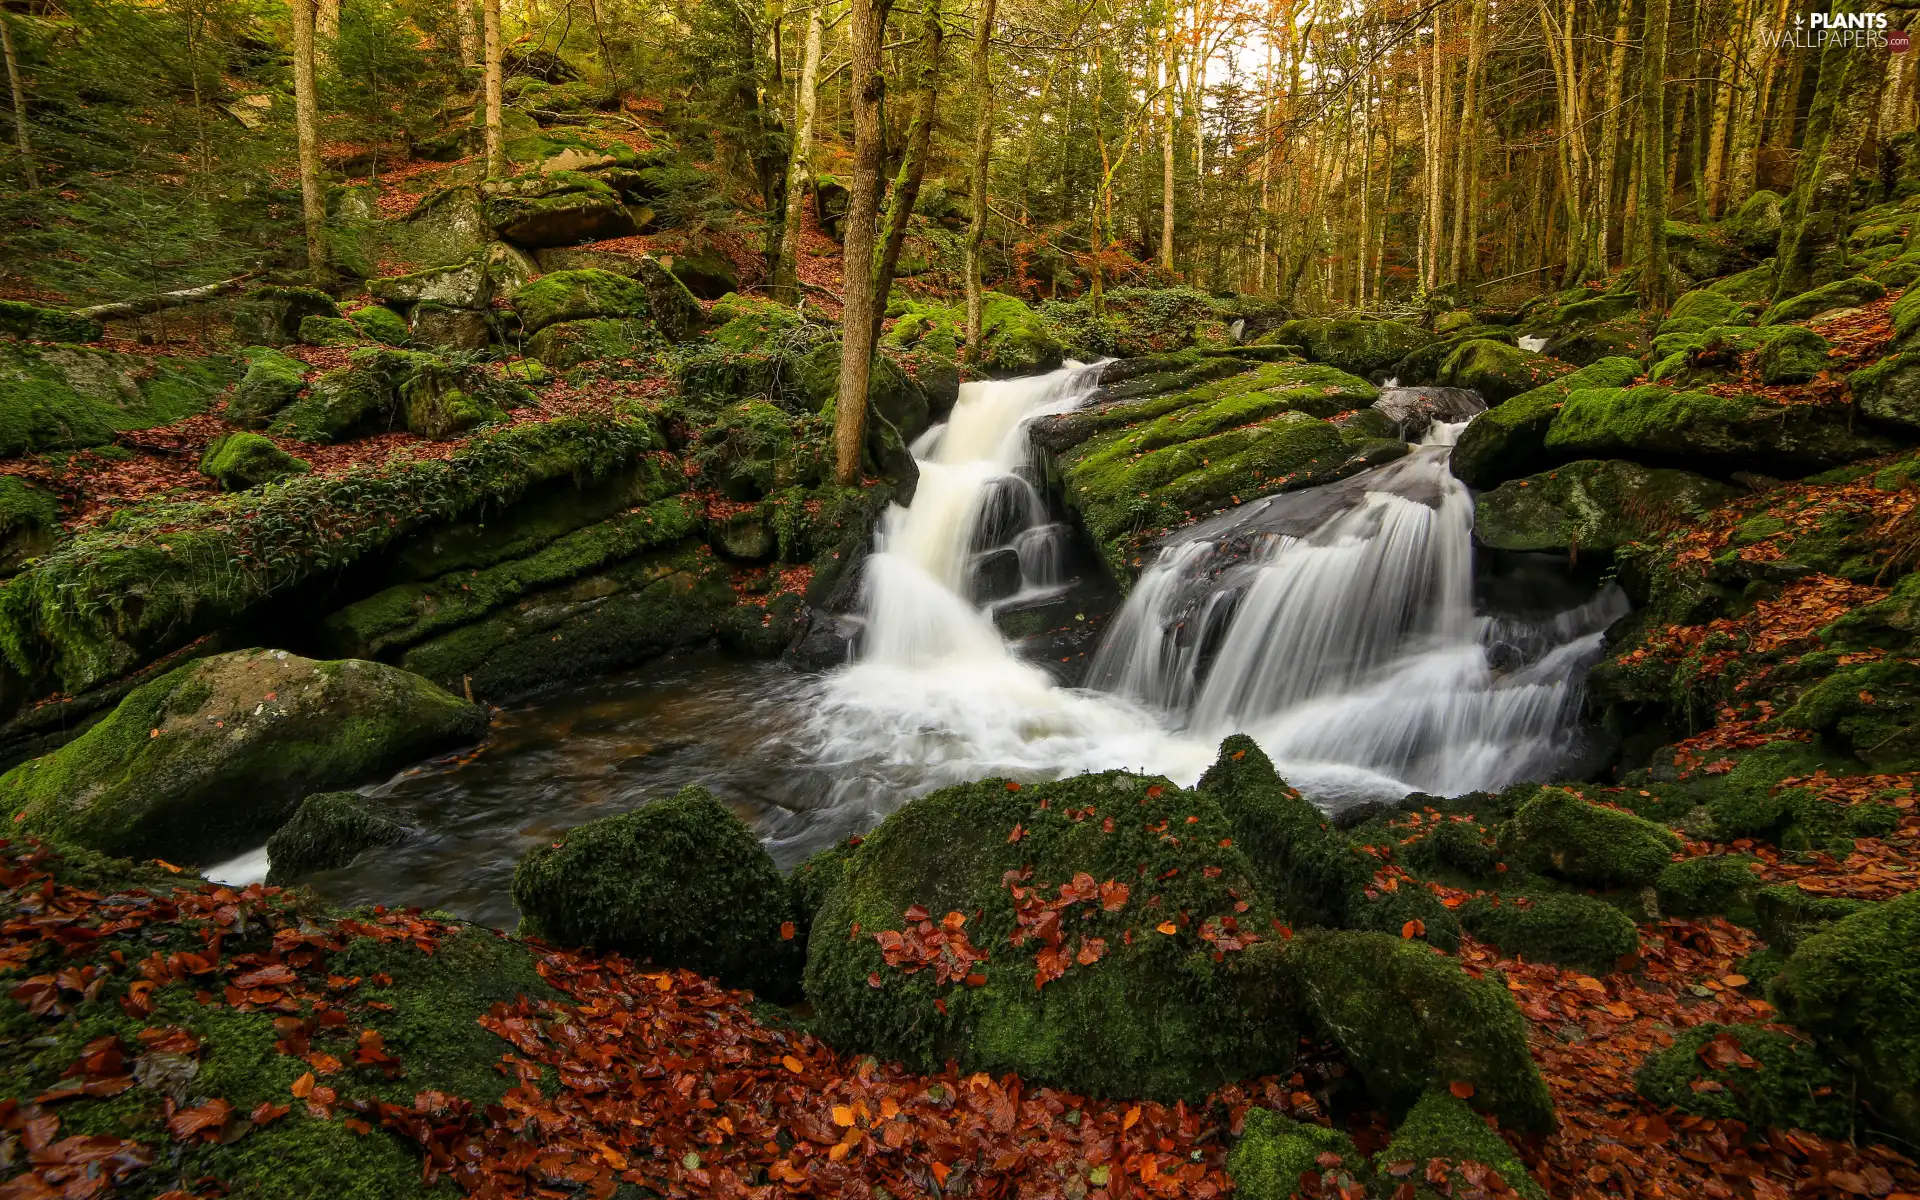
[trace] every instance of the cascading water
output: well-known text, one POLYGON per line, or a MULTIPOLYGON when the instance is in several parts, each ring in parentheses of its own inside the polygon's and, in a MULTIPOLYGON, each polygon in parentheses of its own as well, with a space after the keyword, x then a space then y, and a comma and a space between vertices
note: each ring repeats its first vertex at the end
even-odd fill
POLYGON ((980 567, 999 554, 1017 557, 1021 591, 1058 584, 1058 534, 1035 487, 1026 423, 1082 404, 1098 382, 1099 369, 1072 365, 1044 377, 966 384, 950 420, 915 443, 921 481, 912 505, 886 513, 865 569, 864 631, 856 661, 830 677, 809 727, 817 760, 836 779, 834 804, 877 816, 912 793, 989 775, 1052 776, 1117 766, 1156 771, 1187 782, 1199 776, 1228 732, 1251 732, 1296 786, 1331 807, 1419 790, 1452 794, 1542 774, 1566 759, 1576 735, 1581 679, 1606 625, 1626 609, 1617 589, 1542 619, 1475 615, 1471 495, 1448 471, 1446 451, 1479 403, 1471 393, 1384 395, 1382 407, 1425 437, 1407 456, 1339 483, 1257 501, 1199 523, 1165 546, 1136 585, 1098 652, 1087 688, 1067 688, 1020 656, 995 627, 980 567))

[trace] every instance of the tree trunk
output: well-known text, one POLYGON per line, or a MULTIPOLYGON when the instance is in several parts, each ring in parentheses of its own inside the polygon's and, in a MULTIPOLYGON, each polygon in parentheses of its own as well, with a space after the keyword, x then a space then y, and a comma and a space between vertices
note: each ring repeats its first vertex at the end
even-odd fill
POLYGON ((1162 185, 1160 265, 1170 276, 1175 270, 1175 158, 1174 92, 1177 85, 1173 16, 1170 4, 1160 68, 1162 135, 1162 185))
POLYGON ((772 278, 772 297, 783 304, 798 304, 799 296, 797 259, 804 226, 804 204, 814 182, 813 157, 814 130, 817 108, 818 73, 823 51, 826 0, 814 0, 810 11, 800 76, 797 83, 795 132, 786 180, 783 228, 772 278))
POLYGON ((1667 135, 1664 100, 1669 11, 1669 0, 1647 0, 1644 20, 1641 89, 1642 122, 1639 218, 1641 274, 1639 288, 1643 308, 1652 311, 1664 310, 1667 304, 1667 245, 1665 228, 1667 199, 1666 144, 1667 135))
MULTIPOLYGON (((1837 41, 1821 52, 1817 82, 1791 192, 1784 207, 1772 294, 1776 302, 1848 275, 1846 242, 1856 167, 1880 100, 1886 72, 1880 56, 1837 41)), ((1835 11, 1859 11, 1849 4, 1835 11)))
POLYGON ((1473 0, 1469 22, 1468 53, 1458 129, 1455 171, 1455 207, 1451 262, 1451 282, 1470 283, 1475 273, 1476 230, 1472 228, 1471 197, 1477 186, 1475 180, 1478 110, 1478 79, 1482 59, 1487 0, 1473 0))
POLYGON ((484 106, 486 171, 488 178, 498 178, 506 175, 507 167, 502 126, 502 40, 500 0, 482 0, 484 48, 484 106))
POLYGON ((987 222, 994 107, 990 76, 991 39, 997 0, 983 0, 977 19, 971 66, 971 82, 976 106, 970 191, 971 211, 965 250, 966 300, 964 362, 969 365, 978 365, 983 333, 982 252, 987 222))
POLYGON ((325 205, 320 173, 320 158, 318 146, 315 64, 314 0, 292 0, 295 108, 303 215, 309 270, 316 282, 326 282, 327 272, 324 232, 325 205))
POLYGON ((878 258, 873 264, 873 309, 870 335, 877 340, 898 261, 923 179, 931 142, 944 33, 940 0, 923 0, 925 10, 912 113, 905 138, 906 146, 887 206, 884 237, 878 258))
POLYGON ((316 71, 331 71, 333 66, 332 58, 334 45, 337 40, 340 20, 340 0, 317 0, 314 21, 316 71))
POLYGON ((0 11, 0 46, 4 51, 4 60, 10 89, 15 140, 21 159, 23 170, 29 189, 37 191, 39 187, 34 161, 34 154, 27 126, 24 88, 11 34, 11 17, 0 11))
POLYGON ((460 56, 462 65, 470 69, 481 65, 481 43, 478 23, 474 9, 474 0, 455 0, 460 56))
POLYGON ((1762 0, 1745 0, 1740 20, 1732 25, 1721 58, 1721 65, 1713 93, 1710 130, 1706 155, 1704 180, 1697 185, 1697 194, 1704 196, 1703 214, 1706 219, 1717 219, 1726 209, 1726 165, 1728 157, 1727 139, 1740 67, 1745 49, 1742 40, 1752 12, 1762 0))
POLYGON ((850 64, 849 99, 854 135, 853 159, 843 245, 843 300, 841 360, 835 415, 835 479, 841 485, 852 485, 858 477, 864 432, 873 340, 875 301, 872 272, 882 159, 880 108, 884 91, 881 58, 888 0, 852 0, 849 27, 850 64))

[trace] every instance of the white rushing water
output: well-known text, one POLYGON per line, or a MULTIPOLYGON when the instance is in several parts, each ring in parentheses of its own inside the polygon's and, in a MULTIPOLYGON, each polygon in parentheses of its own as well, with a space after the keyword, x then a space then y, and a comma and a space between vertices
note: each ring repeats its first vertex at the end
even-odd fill
POLYGON ((1551 769, 1571 748, 1585 667, 1597 656, 1601 631, 1626 608, 1615 588, 1574 609, 1533 620, 1476 616, 1473 602, 1472 497, 1447 469, 1447 449, 1465 424, 1436 416, 1408 456, 1340 483, 1249 503, 1194 526, 1144 571, 1097 653, 1087 688, 1067 688, 1014 652, 976 596, 983 562, 1016 551, 1023 595, 1057 584, 1057 533, 1037 492, 1026 423, 1076 407, 1094 390, 1099 369, 1072 365, 1048 376, 964 385, 950 420, 914 445, 922 476, 912 505, 888 510, 865 569, 865 629, 856 662, 830 676, 810 728, 818 760, 862 781, 863 807, 887 808, 922 790, 990 775, 1049 777, 1116 767, 1156 771, 1189 784, 1209 765, 1223 736, 1241 730, 1255 736, 1291 781, 1329 808, 1423 791, 1445 794, 1498 786, 1551 769))

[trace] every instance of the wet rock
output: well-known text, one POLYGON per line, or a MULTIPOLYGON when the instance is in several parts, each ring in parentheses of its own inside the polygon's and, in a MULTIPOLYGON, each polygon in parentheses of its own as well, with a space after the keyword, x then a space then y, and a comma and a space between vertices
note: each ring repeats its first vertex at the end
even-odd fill
POLYGON ((809 608, 794 639, 784 654, 788 661, 807 669, 823 670, 844 665, 851 661, 854 646, 863 625, 857 618, 835 613, 822 608, 809 608))
POLYGON ((1479 416, 1462 433, 1450 457, 1451 470, 1460 479, 1476 488, 1492 488, 1505 480, 1533 474, 1551 465, 1556 458, 1546 450, 1547 434, 1566 397, 1577 389, 1619 386, 1640 374, 1640 365, 1631 358, 1609 358, 1502 403, 1479 416))
POLYGON ((1467 420, 1485 410, 1486 405, 1478 393, 1466 388, 1432 386, 1428 387, 1386 387, 1371 407, 1394 421, 1394 428, 1385 435, 1413 440, 1422 436, 1433 421, 1455 422, 1467 420))
POLYGON ((1756 470, 1785 477, 1796 477, 1889 452, 1895 447, 1886 439, 1850 428, 1850 410, 1844 407, 1782 403, 1763 396, 1729 396, 1652 386, 1575 391, 1570 394, 1547 432, 1546 449, 1562 457, 1630 457, 1643 461, 1681 463, 1710 471, 1756 470))
POLYGON ((1476 499, 1475 537, 1483 544, 1499 550, 1609 553, 1628 543, 1653 540, 1696 521, 1711 509, 1744 494, 1744 490, 1684 471, 1650 468, 1622 460, 1572 462, 1484 492, 1476 499))
POLYGON ((794 995, 803 947, 782 929, 794 916, 786 884, 754 834, 736 814, 703 789, 689 786, 671 798, 653 801, 629 813, 588 822, 527 853, 515 871, 512 892, 526 931, 557 944, 619 951, 662 967, 686 968, 781 1001, 794 995))
POLYGON ((349 865, 362 850, 400 842, 408 836, 408 828, 388 814, 381 805, 353 791, 316 793, 305 798, 291 818, 266 842, 270 867, 266 882, 271 886, 285 886, 308 874, 349 865))
POLYGON ((166 857, 188 863, 216 861, 256 844, 316 788, 348 786, 380 778, 411 761, 482 737, 486 712, 397 667, 357 660, 313 661, 278 651, 246 650, 196 660, 134 690, 106 717, 59 751, 16 768, 0 779, 0 797, 29 827, 78 844, 130 857, 166 857))
POLYGON ((969 593, 976 604, 984 604, 1011 596, 1019 591, 1021 584, 1021 570, 1018 553, 1011 548, 1003 547, 977 555, 969 568, 969 593))
POLYGON ((209 444, 200 461, 199 472, 212 478, 226 491, 239 491, 311 470, 311 464, 282 450, 270 440, 256 433, 236 432, 219 437, 209 444))
POLYGON ((1530 870, 1600 887, 1636 887, 1651 883, 1680 847, 1679 839, 1667 828, 1629 813, 1594 805, 1565 788, 1543 787, 1518 808, 1501 830, 1501 851, 1530 870))
POLYGON ((1462 343, 1441 366, 1438 376, 1440 384, 1477 391, 1488 404, 1496 404, 1535 389, 1573 371, 1571 364, 1491 339, 1477 339, 1462 343))

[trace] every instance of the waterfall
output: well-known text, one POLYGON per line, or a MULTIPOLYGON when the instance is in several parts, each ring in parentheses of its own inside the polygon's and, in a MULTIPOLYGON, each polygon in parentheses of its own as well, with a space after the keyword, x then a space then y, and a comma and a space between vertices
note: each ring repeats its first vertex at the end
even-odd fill
POLYGON ((836 803, 877 817, 918 791, 995 774, 1042 779, 1117 766, 1159 772, 1186 783, 1199 777, 1227 732, 1251 732, 1294 784, 1330 808, 1422 790, 1450 794, 1544 774, 1566 759, 1576 728, 1584 668, 1597 656, 1601 631, 1626 608, 1616 589, 1567 612, 1493 618, 1475 614, 1471 495, 1447 470, 1447 447, 1462 428, 1461 395, 1394 399, 1392 416, 1426 428, 1422 443, 1405 457, 1339 483, 1253 501, 1201 522, 1169 541, 1136 584, 1097 653, 1087 688, 1064 688, 1003 638, 991 618, 996 600, 1062 586, 1065 530, 1050 517, 1026 435, 1029 421, 1082 405, 1098 385, 1099 368, 1072 364, 1047 376, 965 384, 949 420, 913 444, 921 478, 912 504, 885 513, 863 573, 864 629, 855 661, 829 676, 808 727, 815 758, 835 776, 836 803))

